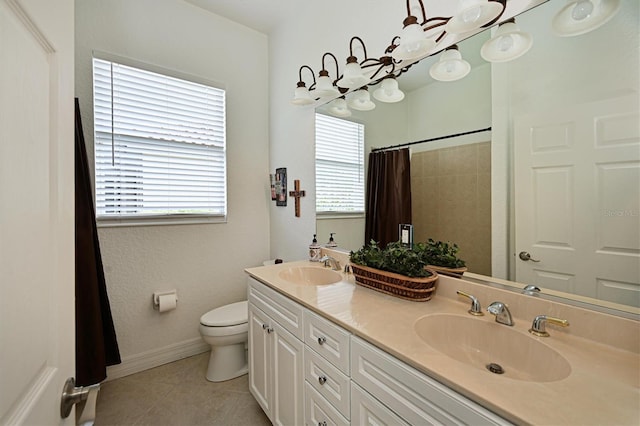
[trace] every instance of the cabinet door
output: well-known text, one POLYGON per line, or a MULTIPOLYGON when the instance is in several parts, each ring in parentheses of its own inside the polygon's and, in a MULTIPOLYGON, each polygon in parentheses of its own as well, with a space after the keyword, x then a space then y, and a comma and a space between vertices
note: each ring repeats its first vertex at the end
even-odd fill
POLYGON ((272 421, 274 425, 300 425, 304 423, 303 376, 303 357, 304 347, 303 343, 274 321, 273 326, 274 332, 269 335, 273 345, 273 392, 272 421))
POLYGON ((249 385, 250 391, 265 413, 271 418, 271 407, 273 399, 271 387, 272 377, 271 379, 272 370, 270 367, 271 361, 271 334, 267 333, 266 327, 270 327, 270 319, 259 309, 252 304, 249 304, 249 340, 248 338, 249 385))

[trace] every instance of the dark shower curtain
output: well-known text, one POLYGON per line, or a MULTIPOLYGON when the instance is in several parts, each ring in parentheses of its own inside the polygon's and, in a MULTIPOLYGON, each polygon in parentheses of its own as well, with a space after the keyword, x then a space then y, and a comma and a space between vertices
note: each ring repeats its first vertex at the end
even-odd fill
POLYGON ((103 381, 106 377, 106 367, 121 362, 106 286, 96 226, 91 183, 78 101, 76 97, 75 102, 75 294, 76 342, 75 346, 76 356, 76 385, 81 386, 89 386, 103 381))
POLYGON ((410 224, 412 219, 411 214, 411 184, 409 148, 405 149, 371 152, 369 156, 369 164, 367 186, 365 232, 365 241, 366 245, 372 239, 378 242, 380 247, 384 247, 390 242, 398 241, 399 237, 398 224, 410 224))

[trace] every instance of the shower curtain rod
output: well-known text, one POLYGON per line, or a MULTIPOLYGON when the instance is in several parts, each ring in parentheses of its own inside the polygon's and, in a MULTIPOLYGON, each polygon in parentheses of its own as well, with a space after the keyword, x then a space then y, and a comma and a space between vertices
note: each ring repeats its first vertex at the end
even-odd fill
POLYGON ((491 127, 486 127, 488 128, 481 129, 449 135, 445 136, 437 137, 419 141, 405 143, 386 147, 376 148, 372 149, 372 152, 384 151, 407 146, 440 140, 445 139, 463 136, 466 135, 478 133, 482 132, 491 131, 491 127))

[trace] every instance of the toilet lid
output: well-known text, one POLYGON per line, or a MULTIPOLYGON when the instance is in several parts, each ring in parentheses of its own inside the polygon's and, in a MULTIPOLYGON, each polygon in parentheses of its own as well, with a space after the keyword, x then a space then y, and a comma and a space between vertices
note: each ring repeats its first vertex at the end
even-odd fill
POLYGON ((212 310, 204 314, 200 319, 202 325, 214 327, 229 326, 242 324, 248 322, 248 301, 243 301, 223 306, 212 310))

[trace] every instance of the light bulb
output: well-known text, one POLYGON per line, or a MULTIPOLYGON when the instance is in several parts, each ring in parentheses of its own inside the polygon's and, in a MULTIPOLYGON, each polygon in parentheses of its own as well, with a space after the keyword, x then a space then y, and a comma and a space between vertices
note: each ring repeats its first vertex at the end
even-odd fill
POLYGON ((476 22, 480 17, 482 11, 480 6, 478 6, 465 10, 462 14, 462 19, 464 23, 468 24, 476 22))
POLYGON ((571 13, 572 19, 579 21, 583 20, 589 17, 593 11, 594 6, 591 0, 580 0, 574 7, 571 13))
POLYGON ((501 36, 497 43, 498 47, 498 49, 502 52, 506 52, 513 48, 515 42, 513 36, 509 34, 508 34, 501 36))

